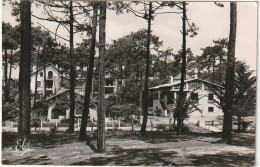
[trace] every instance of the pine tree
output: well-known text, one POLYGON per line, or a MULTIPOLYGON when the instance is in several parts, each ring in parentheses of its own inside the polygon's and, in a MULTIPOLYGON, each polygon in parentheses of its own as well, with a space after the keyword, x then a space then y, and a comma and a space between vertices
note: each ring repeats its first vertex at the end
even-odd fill
POLYGON ((229 41, 228 48, 227 61, 226 76, 225 95, 225 104, 223 112, 224 112, 223 130, 223 134, 222 139, 229 144, 233 143, 232 142, 231 131, 232 133, 232 109, 233 105, 234 89, 234 78, 235 58, 235 52, 236 36, 237 16, 237 3, 235 2, 230 2, 230 28, 229 41))
POLYGON ((82 114, 82 120, 80 129, 79 140, 85 140, 86 138, 86 133, 87 121, 89 113, 90 101, 90 97, 92 85, 92 81, 94 65, 95 48, 96 38, 97 19, 97 15, 98 7, 97 2, 93 2, 93 7, 92 26, 92 34, 91 38, 90 51, 89 55, 90 55, 89 59, 89 63, 88 70, 86 87, 85 92, 85 96, 83 109, 82 114))

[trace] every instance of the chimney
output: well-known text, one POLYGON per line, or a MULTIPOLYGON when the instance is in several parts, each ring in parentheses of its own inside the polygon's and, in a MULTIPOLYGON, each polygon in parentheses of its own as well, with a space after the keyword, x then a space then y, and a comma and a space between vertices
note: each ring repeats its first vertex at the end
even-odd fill
POLYGON ((173 83, 173 76, 170 76, 169 83, 173 83))
POLYGON ((198 79, 198 69, 196 68, 195 67, 194 72, 195 79, 198 79))

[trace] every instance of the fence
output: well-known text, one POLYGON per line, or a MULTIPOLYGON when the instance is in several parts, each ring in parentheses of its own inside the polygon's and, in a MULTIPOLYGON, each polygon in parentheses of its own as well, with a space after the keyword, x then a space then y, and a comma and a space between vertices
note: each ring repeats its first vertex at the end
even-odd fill
MULTIPOLYGON (((67 122, 59 122, 58 120, 55 122, 48 122, 44 121, 40 120, 42 121, 37 121, 36 125, 33 121, 31 124, 31 128, 37 127, 38 128, 49 128, 54 126, 61 128, 65 128, 69 127, 69 123, 67 122)), ((106 128, 111 129, 123 127, 130 127, 133 125, 130 123, 123 122, 120 120, 115 120, 111 119, 113 120, 106 120, 105 125, 106 128)), ((87 126, 87 127, 91 127, 89 128, 93 129, 97 127, 97 121, 93 120, 92 121, 88 121, 87 126)), ((77 121, 76 120, 74 126, 76 129, 80 129, 81 122, 79 118, 77 121)), ((14 121, 11 121, 10 126, 10 128, 14 128, 18 127, 18 122, 14 121)))

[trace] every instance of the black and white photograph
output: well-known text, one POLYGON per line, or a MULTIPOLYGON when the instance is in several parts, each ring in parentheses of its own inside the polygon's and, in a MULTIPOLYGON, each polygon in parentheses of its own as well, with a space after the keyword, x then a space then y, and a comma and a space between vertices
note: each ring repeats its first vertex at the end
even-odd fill
POLYGON ((1 165, 80 166, 259 166, 260 162, 256 157, 257 92, 258 10, 258 1, 252 1, 141 1, 51 0, 3 0, 1 6, 2 11, 1 46, 2 55, 1 106, 1 165))

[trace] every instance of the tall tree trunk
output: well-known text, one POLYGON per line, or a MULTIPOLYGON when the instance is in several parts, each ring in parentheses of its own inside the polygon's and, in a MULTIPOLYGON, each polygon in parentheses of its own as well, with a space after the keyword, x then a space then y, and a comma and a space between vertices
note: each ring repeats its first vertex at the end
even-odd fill
POLYGON ((43 72, 44 70, 44 84, 43 82, 44 87, 44 91, 43 94, 44 92, 43 96, 43 100, 47 99, 46 98, 46 55, 44 55, 44 61, 43 59, 44 64, 43 62, 44 67, 43 72))
POLYGON ((182 65, 181 76, 181 80, 179 94, 178 105, 177 109, 180 111, 178 111, 177 122, 177 132, 180 136, 182 133, 182 127, 183 115, 184 113, 183 108, 185 101, 184 90, 183 92, 184 86, 184 82, 186 75, 186 2, 183 2, 183 28, 182 32, 183 36, 182 55, 182 65))
POLYGON ((143 107, 143 122, 141 128, 141 132, 143 132, 143 134, 146 130, 146 126, 148 117, 148 84, 149 70, 149 66, 150 48, 151 29, 152 11, 152 2, 149 2, 149 8, 148 25, 147 36, 146 57, 146 66, 145 77, 144 90, 143 107))
POLYGON ((5 63, 4 70, 4 80, 6 86, 8 84, 7 80, 8 82, 8 56, 7 49, 5 49, 5 54, 4 59, 5 63))
POLYGON ((10 68, 9 73, 9 77, 8 84, 10 87, 11 81, 12 72, 13 58, 13 49, 11 49, 10 60, 10 66, 9 70, 10 68))
POLYGON ((105 87, 105 83, 104 70, 105 66, 104 59, 106 55, 106 50, 105 46, 106 42, 106 3, 107 2, 103 1, 101 2, 100 3, 100 9, 99 28, 99 83, 98 102, 98 110, 97 108, 98 116, 98 129, 97 142, 97 146, 98 152, 105 152, 105 110, 104 101, 105 87))
POLYGON ((215 67, 216 61, 216 57, 214 55, 213 62, 213 83, 215 83, 215 67))
POLYGON ((231 131, 232 133, 232 108, 233 104, 234 88, 234 75, 235 57, 235 53, 236 35, 237 15, 237 3, 235 2, 230 2, 230 28, 229 41, 228 48, 227 61, 226 76, 225 95, 224 117, 223 126, 223 134, 222 139, 229 144, 233 143, 232 142, 231 131))
POLYGON ((40 52, 38 49, 37 62, 36 66, 35 81, 35 88, 34 92, 35 90, 34 95, 34 99, 33 108, 37 107, 36 106, 36 102, 37 92, 37 81, 39 66, 39 57, 40 53, 38 52, 40 52))
POLYGON ((8 102, 9 100, 9 92, 8 77, 8 58, 7 49, 5 49, 5 54, 4 59, 5 63, 4 70, 4 79, 5 85, 4 89, 5 87, 4 91, 5 93, 4 92, 5 97, 4 95, 5 99, 5 102, 8 102))
POLYGON ((97 13, 98 9, 97 2, 93 2, 93 8, 92 27, 92 32, 90 48, 89 67, 87 71, 87 79, 85 91, 84 106, 82 114, 82 120, 80 129, 79 140, 85 140, 86 138, 86 133, 87 121, 89 113, 90 96, 92 88, 92 81, 94 65, 95 49, 96 37, 97 19, 97 13))
POLYGON ((22 103, 23 104, 22 109, 23 114, 22 123, 22 133, 23 131, 22 137, 25 138, 30 139, 30 117, 31 111, 30 90, 30 78, 31 58, 31 47, 32 43, 31 32, 31 4, 29 0, 22 0, 21 3, 21 53, 21 57, 23 60, 22 68, 23 82, 23 90, 22 94, 23 98, 22 103))
POLYGON ((69 12, 70 10, 70 111, 69 132, 74 132, 74 123, 75 101, 75 77, 74 56, 74 52, 73 35, 73 24, 74 20, 73 13, 73 4, 72 0, 70 2, 69 12))
MULTIPOLYGON (((23 135, 23 130, 22 126, 23 118, 23 67, 24 57, 22 53, 21 53, 20 57, 19 76, 19 83, 18 87, 19 95, 18 93, 19 99, 18 98, 19 104, 19 112, 18 116, 19 114, 18 125, 18 139, 22 139, 23 135)), ((22 30, 20 33, 22 34, 22 30)))
POLYGON ((220 62, 219 63, 218 74, 219 72, 218 79, 218 84, 221 84, 222 72, 221 68, 222 66, 222 55, 220 55, 219 58, 220 62))

